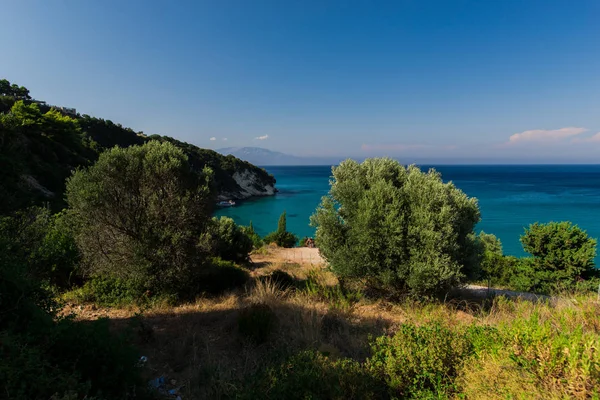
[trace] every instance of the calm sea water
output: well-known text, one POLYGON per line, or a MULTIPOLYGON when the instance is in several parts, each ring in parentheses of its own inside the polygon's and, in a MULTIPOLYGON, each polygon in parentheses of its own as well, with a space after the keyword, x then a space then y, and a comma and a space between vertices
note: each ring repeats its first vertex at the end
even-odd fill
MULTIPOLYGON (((502 240, 505 254, 520 256, 525 255, 518 240, 525 227, 536 221, 543 222, 569 220, 586 230, 589 235, 596 238, 600 237, 600 165, 589 165, 487 166, 432 166, 441 172, 445 181, 453 181, 455 185, 470 196, 478 198, 482 219, 476 228, 496 235, 502 240)), ((276 229, 279 215, 286 210, 288 229, 299 236, 314 236, 314 229, 309 226, 309 218, 324 195, 328 192, 331 166, 310 166, 294 167, 286 166, 265 168, 277 178, 277 188, 281 191, 275 196, 239 202, 235 207, 218 210, 216 215, 225 215, 234 219, 237 223, 247 225, 251 220, 259 234, 264 235, 276 229)), ((421 167, 428 170, 430 165, 421 167)))

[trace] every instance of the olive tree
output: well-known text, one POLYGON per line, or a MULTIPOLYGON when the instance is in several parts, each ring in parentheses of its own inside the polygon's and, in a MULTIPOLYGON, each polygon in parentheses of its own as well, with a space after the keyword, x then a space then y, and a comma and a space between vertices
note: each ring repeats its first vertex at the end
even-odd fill
POLYGON ((75 233, 75 238, 82 253, 87 271, 92 274, 115 277, 134 281, 148 289, 179 294, 185 288, 190 290, 197 281, 205 255, 199 241, 210 221, 213 196, 210 187, 211 170, 207 169, 200 173, 193 171, 184 152, 168 142, 151 141, 143 145, 124 148, 116 147, 101 154, 97 162, 89 168, 77 170, 68 181, 66 196, 75 233))
POLYGON ((330 191, 311 218, 311 224, 316 227, 316 244, 334 272, 342 278, 360 278, 368 285, 394 292, 431 293, 460 283, 478 267, 479 255, 472 230, 480 218, 476 198, 470 198, 451 183, 444 183, 439 173, 434 170, 423 172, 416 166, 405 167, 393 159, 366 159, 362 164, 348 160, 333 168, 330 191))

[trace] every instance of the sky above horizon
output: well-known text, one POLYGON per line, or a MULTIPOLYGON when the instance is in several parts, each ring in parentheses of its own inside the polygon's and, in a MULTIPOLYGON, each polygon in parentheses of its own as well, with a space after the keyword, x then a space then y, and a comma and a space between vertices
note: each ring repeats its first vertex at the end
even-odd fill
POLYGON ((21 0, 2 3, 3 21, 0 25, 0 77, 29 88, 33 97, 117 122, 148 134, 164 134, 206 148, 254 146, 301 156, 324 157, 348 157, 393 156, 401 159, 460 162, 567 162, 600 163, 600 2, 596 0, 408 1, 384 2, 356 1, 229 0, 219 1, 45 1, 21 0))

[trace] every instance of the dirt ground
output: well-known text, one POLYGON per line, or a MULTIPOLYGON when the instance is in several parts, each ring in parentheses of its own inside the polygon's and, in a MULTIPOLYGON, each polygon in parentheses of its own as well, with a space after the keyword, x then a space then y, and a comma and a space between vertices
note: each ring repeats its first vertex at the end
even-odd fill
POLYGON ((293 263, 303 265, 308 265, 319 266, 325 263, 317 248, 299 247, 301 248, 281 248, 276 247, 272 248, 268 248, 268 254, 252 254, 251 257, 252 262, 256 264, 275 263, 293 263))

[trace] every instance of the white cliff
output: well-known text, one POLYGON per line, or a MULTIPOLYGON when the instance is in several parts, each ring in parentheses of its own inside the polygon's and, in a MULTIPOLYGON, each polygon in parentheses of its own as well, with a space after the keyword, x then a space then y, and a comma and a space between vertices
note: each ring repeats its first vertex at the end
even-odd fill
POLYGON ((218 199, 223 200, 234 198, 237 199, 245 199, 254 196, 265 196, 274 195, 276 191, 273 184, 265 184, 255 172, 245 169, 247 170, 237 171, 232 176, 239 188, 236 192, 224 192, 219 194, 218 199))

